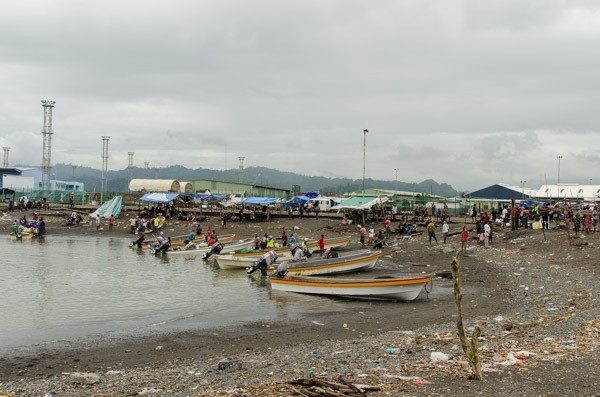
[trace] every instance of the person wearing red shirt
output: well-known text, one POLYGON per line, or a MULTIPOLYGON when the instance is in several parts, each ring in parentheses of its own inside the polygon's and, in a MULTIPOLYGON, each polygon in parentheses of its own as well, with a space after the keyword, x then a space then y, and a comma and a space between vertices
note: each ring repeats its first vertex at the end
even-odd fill
POLYGON ((320 238, 319 238, 317 242, 320 249, 321 256, 324 254, 325 250, 325 244, 324 235, 322 234, 320 238))

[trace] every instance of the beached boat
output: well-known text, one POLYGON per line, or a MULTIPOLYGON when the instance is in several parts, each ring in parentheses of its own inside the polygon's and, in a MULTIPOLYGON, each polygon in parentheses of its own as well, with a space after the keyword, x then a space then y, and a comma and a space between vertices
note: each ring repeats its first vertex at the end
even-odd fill
MULTIPOLYGON (((230 253, 223 253, 214 256, 216 262, 220 269, 245 269, 252 266, 257 264, 261 260, 262 256, 241 256, 230 253)), ((287 252, 278 253, 280 256, 276 262, 280 262, 283 260, 291 260, 291 254, 288 248, 287 252)))
POLYGON ((306 261, 301 261, 295 262, 291 261, 287 261, 287 274, 293 276, 300 276, 321 275, 353 272, 367 270, 373 268, 383 253, 380 251, 361 250, 345 253, 340 253, 338 257, 330 258, 314 257, 310 258, 306 261))
MULTIPOLYGON (((213 246, 207 246, 206 243, 196 244, 196 248, 192 249, 185 249, 177 247, 175 249, 171 248, 164 253, 171 255, 190 255, 205 254, 211 250, 213 246)), ((225 253, 232 252, 236 250, 248 247, 253 241, 253 239, 248 239, 237 242, 223 243, 223 248, 221 252, 225 253)), ((156 253, 155 249, 151 248, 151 253, 156 253)))
MULTIPOLYGON (((186 239, 188 235, 183 235, 181 236, 176 236, 172 237, 171 247, 176 248, 185 246, 184 240, 186 239)), ((234 234, 225 234, 221 235, 217 235, 218 241, 224 244, 228 243, 233 241, 236 235, 234 234)), ((204 244, 204 235, 199 235, 201 236, 196 236, 194 241, 200 244, 204 244)), ((157 242, 154 238, 150 240, 145 240, 144 244, 145 248, 157 242)), ((130 243, 130 247, 133 247, 134 243, 130 243)))
POLYGON ((16 233, 12 232, 8 236, 12 239, 10 240, 15 240, 30 239, 36 235, 33 231, 29 229, 26 229, 20 233, 16 233))
POLYGON ((286 276, 283 278, 269 278, 271 290, 311 294, 342 296, 360 298, 369 298, 403 300, 414 300, 420 293, 426 284, 431 282, 431 275, 424 276, 404 277, 387 276, 372 278, 349 278, 302 276, 286 276))
MULTIPOLYGON (((339 237, 325 238, 325 249, 330 248, 336 248, 336 249, 344 247, 348 244, 351 238, 350 236, 341 236, 339 237)), ((237 256, 259 257, 273 249, 272 247, 271 249, 251 250, 242 250, 233 254, 237 256)), ((311 252, 319 251, 317 240, 311 240, 306 243, 306 245, 311 252)), ((274 249, 278 254, 284 254, 289 251, 289 247, 278 247, 274 249)))
MULTIPOLYGON (((306 260, 294 262, 289 255, 277 258, 275 264, 285 261, 287 265, 287 273, 290 275, 319 275, 350 272, 366 270, 372 268, 383 253, 381 251, 359 250, 342 253, 337 257, 333 258, 325 258, 314 256, 306 260)), ((220 255, 215 258, 220 269, 245 269, 257 264, 261 258, 241 257, 225 254, 227 255, 220 255)))

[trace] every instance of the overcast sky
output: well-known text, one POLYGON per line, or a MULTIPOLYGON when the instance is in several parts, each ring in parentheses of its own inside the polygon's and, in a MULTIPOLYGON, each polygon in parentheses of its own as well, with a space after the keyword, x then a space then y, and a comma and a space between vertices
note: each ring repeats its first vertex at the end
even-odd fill
POLYGON ((9 148, 9 164, 42 164, 43 98, 57 101, 53 113, 52 162, 102 168, 102 135, 110 136, 108 168, 114 170, 128 167, 128 152, 134 152, 134 166, 164 167, 175 164, 215 169, 238 168, 241 155, 245 166, 262 166, 309 175, 362 179, 364 148, 366 177, 417 183, 428 178, 451 184, 455 189, 472 191, 499 182, 536 187, 545 182, 556 183, 560 159, 560 182, 600 183, 600 175, 594 175, 600 163, 600 2, 559 0, 387 1, 318 0, 288 1, 215 0, 159 1, 3 0, 0 15, 0 145, 9 148))

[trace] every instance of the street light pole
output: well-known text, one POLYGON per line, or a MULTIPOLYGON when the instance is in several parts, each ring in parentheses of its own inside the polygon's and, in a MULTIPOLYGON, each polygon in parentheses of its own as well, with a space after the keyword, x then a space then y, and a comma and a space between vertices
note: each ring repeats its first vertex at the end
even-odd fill
POLYGON ((557 156, 558 162, 558 169, 557 186, 557 201, 560 200, 560 161, 562 157, 561 155, 557 156))
POLYGON ((364 197, 365 191, 365 174, 366 154, 366 134, 368 133, 368 129, 364 129, 363 134, 364 134, 363 145, 363 170, 362 189, 362 193, 364 197))
POLYGON ((522 186, 522 200, 524 200, 524 185, 526 182, 527 181, 524 180, 520 181, 520 182, 522 186))
POLYGON ((399 168, 394 168, 395 174, 395 186, 397 190, 398 187, 398 172, 399 168))

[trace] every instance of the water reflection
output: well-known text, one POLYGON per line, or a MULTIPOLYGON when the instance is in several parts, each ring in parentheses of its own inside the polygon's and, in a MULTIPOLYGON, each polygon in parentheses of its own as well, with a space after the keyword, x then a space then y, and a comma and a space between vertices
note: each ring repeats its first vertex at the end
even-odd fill
POLYGON ((248 276, 244 270, 222 270, 212 261, 203 261, 199 256, 177 255, 154 256, 148 250, 129 247, 130 239, 76 236, 72 237, 49 236, 33 241, 15 241, 0 238, 0 252, 5 253, 0 271, 0 289, 4 292, 0 303, 0 350, 14 346, 93 335, 141 334, 237 324, 259 321, 298 317, 308 313, 344 310, 355 305, 323 297, 295 294, 272 294, 267 279, 257 274, 248 276))

